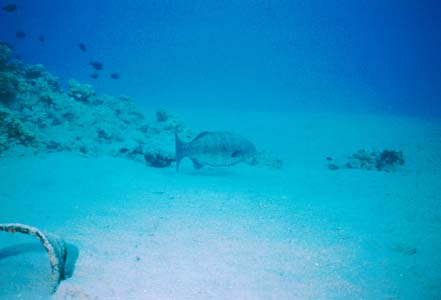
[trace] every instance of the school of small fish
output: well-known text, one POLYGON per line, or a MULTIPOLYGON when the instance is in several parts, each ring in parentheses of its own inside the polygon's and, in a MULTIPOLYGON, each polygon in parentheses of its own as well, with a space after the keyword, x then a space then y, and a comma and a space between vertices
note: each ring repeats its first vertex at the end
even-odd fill
MULTIPOLYGON (((6 13, 13 13, 17 11, 18 7, 16 3, 11 3, 1 7, 0 10, 6 13)), ((95 60, 89 61, 89 64, 95 71, 102 71, 104 67, 102 62, 95 60)), ((20 30, 15 32, 16 39, 22 39, 26 38, 27 34, 26 32, 20 30)), ((81 52, 87 52, 87 45, 83 42, 78 42, 77 45, 81 52)), ((112 72, 109 77, 114 80, 119 80, 122 76, 118 73, 112 72)), ((45 35, 41 34, 38 37, 38 41, 43 45, 46 41, 45 35)), ((100 77, 98 72, 94 72, 89 76, 93 79, 97 79, 100 77)))

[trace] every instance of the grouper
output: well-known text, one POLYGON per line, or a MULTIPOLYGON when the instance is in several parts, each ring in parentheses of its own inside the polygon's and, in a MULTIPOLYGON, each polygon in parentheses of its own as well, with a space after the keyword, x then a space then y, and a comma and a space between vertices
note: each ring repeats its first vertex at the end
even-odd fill
POLYGON ((199 169, 205 166, 219 167, 222 166, 231 166, 251 158, 256 154, 255 146, 249 141, 242 136, 229 132, 207 132, 209 131, 201 133, 190 142, 186 143, 181 140, 176 132, 175 134, 176 146, 176 168, 179 170, 180 163, 183 158, 187 157, 191 159, 195 169, 199 169))

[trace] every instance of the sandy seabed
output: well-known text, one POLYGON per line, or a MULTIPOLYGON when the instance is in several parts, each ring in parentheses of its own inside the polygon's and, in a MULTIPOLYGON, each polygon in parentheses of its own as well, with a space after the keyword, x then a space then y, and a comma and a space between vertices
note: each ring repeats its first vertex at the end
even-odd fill
MULTIPOLYGON (((25 299, 228 299, 441 299, 441 122, 404 117, 312 115, 298 114, 269 118, 258 116, 236 121, 243 125, 234 129, 252 139, 258 147, 270 149, 285 160, 282 171, 243 165, 228 168, 192 170, 190 162, 184 163, 182 172, 178 174, 174 168, 154 169, 129 160, 106 157, 88 158, 68 153, 61 153, 0 159, 0 223, 18 222, 32 225, 62 237, 77 250, 71 276, 62 282, 55 295, 49 296, 49 263, 42 247, 30 237, 0 231, 0 300, 25 299), (347 169, 332 171, 327 168, 326 157, 348 155, 362 148, 403 150, 406 164, 394 173, 347 169)), ((213 127, 230 129, 231 123, 207 117, 213 127)))

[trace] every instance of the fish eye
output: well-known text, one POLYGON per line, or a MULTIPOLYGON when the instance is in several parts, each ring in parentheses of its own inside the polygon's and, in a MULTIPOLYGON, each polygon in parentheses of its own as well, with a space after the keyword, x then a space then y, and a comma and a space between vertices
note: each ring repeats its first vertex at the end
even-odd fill
POLYGON ((231 157, 235 158, 239 156, 241 152, 242 151, 237 150, 235 151, 231 154, 231 157))

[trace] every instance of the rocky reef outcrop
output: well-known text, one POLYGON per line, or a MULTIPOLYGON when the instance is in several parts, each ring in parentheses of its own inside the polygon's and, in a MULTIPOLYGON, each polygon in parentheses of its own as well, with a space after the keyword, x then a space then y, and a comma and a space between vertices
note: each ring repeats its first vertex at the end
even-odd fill
POLYGON ((128 158, 145 163, 154 167, 166 167, 174 161, 174 130, 191 136, 189 129, 164 109, 158 110, 155 120, 147 120, 129 97, 123 96, 116 97, 97 94, 91 85, 80 83, 74 80, 69 80, 67 91, 61 88, 58 79, 47 71, 43 65, 25 65, 12 59, 10 49, 4 44, 0 44, 0 155, 8 151, 12 152, 20 147, 32 147, 35 152, 45 152, 68 151, 90 156, 103 154, 128 158))
MULTIPOLYGON (((145 118, 129 96, 120 96, 97 95, 92 85, 81 83, 75 80, 69 80, 67 88, 63 90, 57 77, 48 72, 43 65, 26 65, 19 61, 12 59, 11 51, 6 44, 0 42, 0 154, 15 153, 21 148, 32 149, 32 153, 68 151, 87 156, 107 155, 122 157, 141 162, 153 167, 168 167, 175 159, 175 148, 174 131, 185 138, 191 139, 194 135, 190 129, 164 108, 159 109, 151 119, 145 118)), ((280 168, 281 161, 269 160, 261 155, 250 164, 280 168)))
POLYGON ((9 65, 11 60, 12 55, 10 47, 5 43, 4 42, 0 42, 0 71, 5 71, 9 65))
POLYGON ((7 109, 0 107, 0 153, 18 144, 26 146, 38 146, 38 139, 36 135, 31 131, 27 127, 14 113, 7 109))
POLYGON ((391 150, 373 151, 368 151, 364 149, 360 149, 355 153, 343 159, 336 160, 330 157, 326 158, 329 162, 327 167, 332 170, 345 169, 358 169, 373 170, 389 172, 396 170, 398 167, 403 166, 405 162, 404 157, 402 151, 391 150))
POLYGON ((9 73, 8 72, 0 71, 0 102, 4 104, 7 104, 11 102, 16 99, 17 91, 18 81, 16 77, 9 73))

